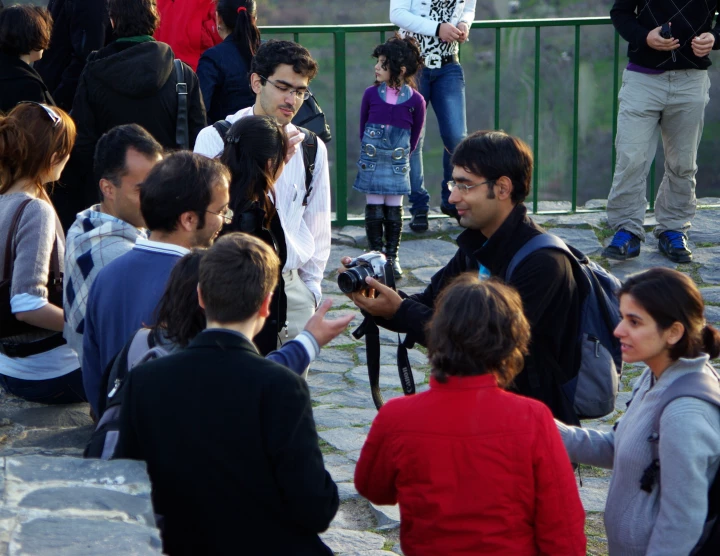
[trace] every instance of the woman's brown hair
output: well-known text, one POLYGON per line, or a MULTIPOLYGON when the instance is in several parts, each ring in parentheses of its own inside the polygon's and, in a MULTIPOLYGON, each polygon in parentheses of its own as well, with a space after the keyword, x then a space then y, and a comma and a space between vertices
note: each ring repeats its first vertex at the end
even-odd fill
POLYGON ((495 279, 480 281, 476 275, 468 273, 459 276, 441 292, 432 318, 427 327, 427 335, 429 359, 432 366, 432 376, 440 382, 446 382, 448 376, 464 376, 488 374, 494 374, 500 386, 507 387, 522 369, 530 338, 530 327, 524 314, 520 297, 516 290, 495 279))
POLYGON ((18 104, 7 116, 0 116, 0 194, 4 193, 15 183, 20 180, 28 180, 35 185, 37 195, 45 196, 43 181, 52 168, 71 153, 76 137, 76 128, 74 122, 66 112, 59 108, 27 102, 18 104))
POLYGON ((692 279, 683 273, 667 268, 657 267, 629 276, 618 292, 618 297, 628 294, 656 321, 659 331, 667 330, 676 322, 680 322, 685 330, 681 339, 669 349, 669 356, 673 360, 698 357, 702 351, 714 359, 720 355, 720 332, 711 325, 706 324, 704 313, 704 304, 702 296, 692 279))

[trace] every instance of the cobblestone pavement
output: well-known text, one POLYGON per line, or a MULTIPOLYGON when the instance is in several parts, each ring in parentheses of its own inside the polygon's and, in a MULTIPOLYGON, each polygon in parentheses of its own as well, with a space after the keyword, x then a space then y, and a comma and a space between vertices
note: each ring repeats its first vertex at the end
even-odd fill
MULTIPOLYGON (((354 467, 376 411, 369 392, 364 343, 354 340, 349 332, 360 322, 357 317, 345 333, 334 340, 311 366, 308 378, 318 430, 327 467, 339 486, 342 502, 338 514, 323 539, 336 553, 345 556, 376 556, 400 553, 398 538, 399 514, 397 507, 375 507, 359 496, 353 486, 354 467)), ((604 212, 579 213, 574 215, 538 215, 535 220, 610 269, 621 279, 633 272, 659 265, 672 267, 689 274, 703 290, 708 323, 720 323, 720 225, 720 207, 699 210, 690 233, 690 246, 694 253, 693 264, 675 265, 657 253, 657 243, 650 232, 639 257, 628 262, 610 263, 600 257, 601 248, 611 240, 604 212)), ((87 404, 58 407, 40 406, 6 395, 0 389, 0 457, 66 456, 80 457, 92 427, 87 404)), ((432 219, 430 231, 415 235, 406 225, 399 255, 406 274, 399 287, 407 293, 422 291, 434 273, 452 257, 456 249, 453 241, 462 230, 452 220, 432 219)), ((602 518, 609 476, 608 471, 581 466, 582 484, 580 492, 587 514, 588 554, 598 555, 607 553, 602 518)), ((333 247, 323 287, 324 295, 334 300, 332 314, 358 313, 346 297, 340 294, 336 281, 336 269, 342 255, 355 256, 365 251, 365 234, 361 227, 350 226, 333 230, 333 247)), ((381 385, 385 400, 402 395, 395 365, 396 335, 381 330, 381 385)), ((642 370, 636 366, 624 368, 621 392, 614 413, 600 420, 584 424, 589 427, 609 428, 622 413, 634 381, 642 370)), ((424 349, 412 349, 409 354, 419 392, 427 388, 428 366, 424 349)), ((116 508, 133 527, 145 510, 140 501, 135 504, 141 509, 133 513, 116 508)), ((540 203, 540 211, 569 210, 569 203, 540 203)), ((4 513, 0 508, 0 551, 5 540, 4 513)), ((699 199, 699 205, 720 204, 720 199, 699 199)), ((649 212, 645 224, 649 233, 655 221, 649 212)), ((600 208, 604 201, 588 202, 585 208, 600 208)), ((70 506, 88 506, 88 501, 71 502, 70 506)), ((73 476, 69 473, 66 486, 73 487, 73 476)), ((4 489, 0 473, 0 493, 4 489)), ((21 480, 11 476, 22 488, 21 480)))
MULTIPOLYGON (((398 538, 399 512, 397 507, 375 506, 359 496, 353 486, 354 467, 376 411, 370 395, 367 374, 364 343, 353 339, 349 332, 360 322, 359 313, 346 332, 335 340, 311 367, 308 379, 313 400, 314 411, 327 467, 341 490, 341 507, 330 529, 322 537, 338 555, 361 555, 401 554, 398 538)), ((651 230, 656 221, 650 212, 646 219, 647 237, 638 258, 624 262, 610 262, 599 255, 611 238, 604 212, 580 213, 573 215, 537 215, 536 221, 608 268, 621 279, 632 273, 654 266, 672 267, 690 275, 701 288, 707 305, 707 322, 720 323, 720 253, 720 209, 711 208, 698 211, 689 236, 694 259, 692 264, 676 265, 660 255, 651 230)), ((431 276, 451 258, 456 248, 453 241, 462 230, 453 220, 431 220, 431 230, 422 234, 413 233, 406 224, 399 255, 406 276, 397 286, 408 294, 420 291, 429 283, 431 276)), ((587 514, 588 554, 598 555, 608 553, 602 518, 610 475, 608 471, 581 465, 582 486, 580 493, 587 514)), ((332 252, 322 291, 335 302, 331 312, 340 315, 352 311, 354 306, 340 293, 336 283, 336 269, 342 255, 355 256, 362 253, 366 244, 364 229, 357 225, 334 230, 332 252)), ((396 335, 381 330, 381 383, 385 400, 402 395, 395 365, 396 335)), ((615 413, 602 419, 583 423, 588 428, 609 429, 625 409, 634 381, 642 371, 642 366, 625 366, 615 413)), ((429 369, 423 348, 409 351, 418 391, 426 390, 429 369)), ((540 211, 570 209, 563 203, 541 203, 540 211)), ((699 205, 718 204, 718 199, 699 199, 699 205)), ((587 208, 599 207, 605 201, 589 202, 587 208)))

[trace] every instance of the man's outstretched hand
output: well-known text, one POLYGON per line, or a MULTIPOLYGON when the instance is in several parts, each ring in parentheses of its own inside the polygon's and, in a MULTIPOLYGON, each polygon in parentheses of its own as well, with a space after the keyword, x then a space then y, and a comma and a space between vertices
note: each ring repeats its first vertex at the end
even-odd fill
POLYGON ((323 301, 312 317, 308 321, 304 328, 308 332, 312 334, 320 347, 324 346, 346 329, 348 325, 353 319, 355 315, 347 315, 332 320, 325 318, 328 311, 332 305, 332 300, 327 300, 323 301))

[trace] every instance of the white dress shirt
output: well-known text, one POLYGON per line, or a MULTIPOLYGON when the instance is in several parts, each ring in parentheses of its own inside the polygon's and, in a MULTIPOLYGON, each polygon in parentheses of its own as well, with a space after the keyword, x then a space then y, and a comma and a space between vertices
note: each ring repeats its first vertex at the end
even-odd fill
MULTIPOLYGON (((331 242, 330 182, 326 145, 318 138, 318 147, 313 178, 311 183, 312 189, 306 208, 302 204, 305 193, 305 169, 301 147, 286 165, 275 186, 276 207, 285 236, 287 248, 287 259, 283 272, 297 270, 301 279, 313 294, 318 306, 322 296, 320 285, 330 252, 331 242)), ((194 152, 212 158, 220 156, 224 148, 224 141, 213 126, 208 126, 201 131, 196 140, 194 152)), ((227 117, 228 122, 233 123, 246 116, 253 115, 252 106, 227 117)), ((285 127, 286 133, 296 130, 294 125, 288 123, 285 127)))

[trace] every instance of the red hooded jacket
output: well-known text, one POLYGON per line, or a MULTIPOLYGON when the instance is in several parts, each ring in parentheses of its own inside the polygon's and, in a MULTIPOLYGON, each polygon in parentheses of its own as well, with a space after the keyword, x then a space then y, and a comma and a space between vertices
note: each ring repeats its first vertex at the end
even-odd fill
POLYGON ((374 421, 355 470, 355 485, 359 493, 374 503, 388 505, 399 503, 401 516, 400 540, 404 554, 425 556, 498 555, 528 556, 541 554, 556 556, 585 555, 584 513, 568 456, 549 410, 540 402, 499 389, 494 375, 464 377, 450 377, 443 385, 432 378, 430 391, 408 397, 393 399, 381 409, 374 421))
POLYGON ((200 55, 207 49, 221 42, 221 38, 217 32, 215 14, 215 0, 157 0, 157 5, 160 16, 160 24, 154 36, 156 40, 169 44, 177 58, 188 64, 196 72, 200 55))

